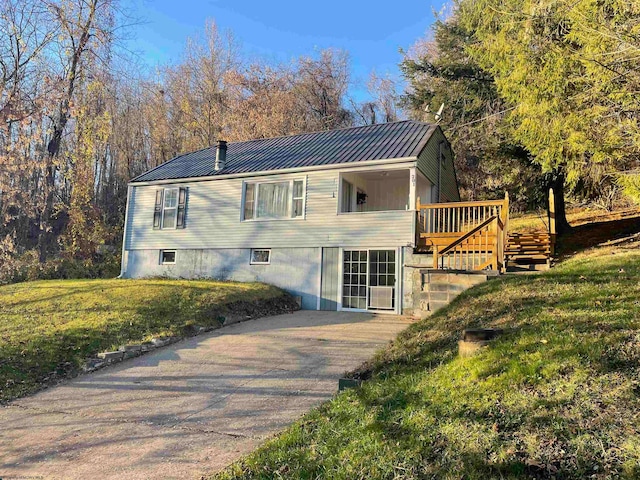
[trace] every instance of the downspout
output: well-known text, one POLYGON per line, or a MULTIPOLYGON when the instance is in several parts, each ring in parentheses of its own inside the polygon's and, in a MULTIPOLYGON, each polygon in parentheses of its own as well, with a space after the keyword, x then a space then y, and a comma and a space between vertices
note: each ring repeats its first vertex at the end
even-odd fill
POLYGON ((125 271, 125 245, 127 234, 127 226, 129 217, 128 212, 129 214, 130 198, 132 190, 131 185, 127 185, 127 198, 125 210, 125 215, 124 222, 122 243, 121 258, 121 268, 120 275, 118 275, 117 279, 123 278, 125 271))

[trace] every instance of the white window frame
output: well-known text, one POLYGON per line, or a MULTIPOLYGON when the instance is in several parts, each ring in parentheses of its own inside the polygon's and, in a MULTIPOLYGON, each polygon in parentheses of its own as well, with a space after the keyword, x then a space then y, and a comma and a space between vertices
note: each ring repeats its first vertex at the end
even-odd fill
POLYGON ((272 253, 270 248, 252 248, 250 252, 250 265, 270 265, 271 261, 271 255, 272 253), (268 260, 265 262, 254 261, 254 252, 256 252, 257 251, 264 251, 268 252, 268 260))
POLYGON ((243 222, 268 221, 304 220, 306 217, 306 210, 307 176, 293 178, 288 180, 284 179, 264 181, 247 181, 243 182, 242 190, 241 209, 241 216, 240 220, 243 222), (288 216, 276 218, 256 218, 260 185, 264 184, 283 183, 289 182, 289 193, 287 201, 287 206, 288 216), (245 219, 245 211, 246 189, 249 184, 254 185, 254 218, 250 219, 245 219), (302 199, 302 216, 293 217, 293 207, 295 199, 302 199), (294 182, 301 181, 303 185, 302 197, 293 197, 294 193, 294 182))
POLYGON ((340 175, 339 184, 340 185, 339 192, 339 207, 338 212, 339 214, 350 213, 356 213, 356 208, 354 204, 354 193, 356 193, 356 186, 351 182, 344 178, 344 176, 340 175), (345 184, 348 184, 348 191, 349 189, 348 199, 350 204, 349 207, 349 211, 343 211, 344 205, 347 199, 345 193, 345 184))
POLYGON ((402 247, 340 247, 339 252, 340 261, 338 265, 338 302, 337 311, 343 311, 377 313, 396 314, 402 314, 403 284, 403 266, 402 247), (395 272, 396 283, 395 288, 395 306, 394 310, 380 310, 365 308, 367 309, 356 309, 343 307, 344 267, 344 250, 352 251, 354 250, 367 251, 367 279, 366 304, 368 307, 369 301, 369 289, 370 285, 369 270, 369 255, 372 250, 394 250, 396 253, 395 272))
POLYGON ((173 229, 177 229, 177 223, 178 209, 180 202, 180 187, 172 187, 170 188, 165 188, 163 192, 162 200, 161 221, 160 229, 165 229, 164 223, 165 215, 165 203, 167 196, 167 192, 176 191, 176 206, 168 208, 174 210, 174 224, 173 229))
POLYGON ((159 263, 162 265, 175 265, 177 261, 177 250, 171 249, 161 249, 160 252, 159 263), (163 257, 165 252, 173 252, 174 254, 174 261, 172 262, 167 262, 163 261, 163 257))

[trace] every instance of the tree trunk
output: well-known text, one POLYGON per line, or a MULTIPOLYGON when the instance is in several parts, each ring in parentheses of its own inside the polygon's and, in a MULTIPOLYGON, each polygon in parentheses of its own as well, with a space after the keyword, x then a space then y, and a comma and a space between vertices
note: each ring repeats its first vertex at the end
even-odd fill
POLYGON ((553 189, 554 193, 554 204, 556 232, 559 236, 560 235, 570 232, 572 228, 568 222, 566 216, 565 194, 564 189, 564 173, 561 171, 555 171, 552 176, 548 184, 548 187, 553 189))
POLYGON ((54 203, 55 185, 57 169, 54 161, 59 154, 63 135, 70 116, 71 102, 73 98, 77 80, 81 73, 82 66, 80 62, 89 42, 91 31, 94 27, 96 11, 98 4, 97 0, 92 0, 89 5, 89 12, 85 23, 76 25, 79 29, 79 38, 75 42, 73 28, 64 17, 64 11, 60 9, 57 10, 60 22, 65 28, 75 48, 72 53, 71 60, 66 79, 66 95, 59 105, 57 115, 54 121, 52 136, 47 145, 48 158, 45 182, 45 197, 44 208, 40 215, 40 229, 38 239, 38 245, 40 261, 44 262, 47 257, 53 236, 50 232, 54 203))

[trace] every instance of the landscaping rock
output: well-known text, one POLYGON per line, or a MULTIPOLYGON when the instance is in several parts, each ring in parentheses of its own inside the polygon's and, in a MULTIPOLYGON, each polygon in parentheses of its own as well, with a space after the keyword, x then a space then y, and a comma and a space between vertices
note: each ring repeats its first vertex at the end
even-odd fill
POLYGON ((141 351, 143 352, 147 352, 152 350, 156 347, 155 346, 152 342, 146 342, 142 344, 141 345, 141 351))
POLYGON ((124 357, 125 352, 119 350, 117 351, 105 352, 98 354, 98 357, 108 362, 121 361, 124 357))
POLYGON ((165 337, 161 338, 153 338, 151 341, 152 345, 157 348, 160 347, 162 347, 168 344, 169 344, 168 339, 165 337))
POLYGON ((83 367, 83 370, 85 373, 94 371, 106 365, 106 361, 104 359, 98 358, 91 358, 86 361, 83 367))
POLYGON ((125 352, 129 352, 138 353, 142 351, 142 346, 138 344, 131 344, 133 345, 128 345, 124 346, 124 350, 125 352))

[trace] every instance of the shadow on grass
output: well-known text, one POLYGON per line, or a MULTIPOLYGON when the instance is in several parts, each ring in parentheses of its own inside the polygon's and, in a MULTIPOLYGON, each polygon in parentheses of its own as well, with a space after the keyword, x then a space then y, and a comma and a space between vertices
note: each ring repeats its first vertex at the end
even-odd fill
POLYGON ((560 258, 597 246, 605 242, 621 238, 636 233, 640 232, 640 215, 636 217, 614 220, 590 223, 574 226, 570 232, 560 237, 557 242, 557 253, 560 258))

